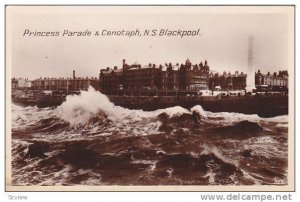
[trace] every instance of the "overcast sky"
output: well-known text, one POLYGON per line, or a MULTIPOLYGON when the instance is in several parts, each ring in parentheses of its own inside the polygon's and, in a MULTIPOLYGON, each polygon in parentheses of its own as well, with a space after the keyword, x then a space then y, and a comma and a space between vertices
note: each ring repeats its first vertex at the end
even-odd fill
POLYGON ((236 70, 246 72, 247 63, 248 38, 251 34, 254 38, 254 67, 264 72, 271 72, 287 69, 293 60, 291 56, 293 52, 293 35, 292 7, 210 7, 80 7, 7 7, 7 47, 8 63, 12 65, 12 77, 22 77, 33 79, 40 77, 72 77, 72 70, 76 70, 77 76, 98 77, 101 68, 117 66, 121 67, 122 59, 126 59, 129 64, 136 62, 143 64, 153 63, 157 64, 172 63, 184 63, 188 57, 192 63, 199 63, 207 59, 211 69, 219 72, 228 71, 234 72, 236 70), (138 30, 150 29, 191 30, 200 29, 201 36, 191 37, 135 37, 129 38, 124 36, 96 37, 34 37, 22 36, 26 29, 33 31, 61 31, 67 29, 71 31, 83 31, 87 29, 94 31, 103 29, 112 30, 138 30))

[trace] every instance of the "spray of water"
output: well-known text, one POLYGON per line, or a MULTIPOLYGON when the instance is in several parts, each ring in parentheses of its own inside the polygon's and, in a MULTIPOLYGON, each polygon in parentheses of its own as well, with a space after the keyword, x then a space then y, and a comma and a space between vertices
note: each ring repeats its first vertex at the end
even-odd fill
POLYGON ((104 95, 97 91, 91 87, 89 87, 88 91, 83 91, 78 95, 71 95, 67 96, 66 101, 62 105, 57 108, 57 116, 64 120, 68 122, 73 125, 78 124, 84 124, 88 122, 92 118, 97 117, 101 118, 106 116, 111 119, 115 120, 118 116, 119 112, 115 105, 109 101, 109 99, 104 95))
POLYGON ((228 122, 228 124, 244 120, 249 120, 254 122, 258 122, 262 120, 268 121, 281 122, 286 122, 286 116, 280 116, 279 118, 265 119, 261 118, 256 115, 248 115, 237 113, 224 112, 214 113, 206 111, 199 105, 195 106, 189 110, 179 106, 172 107, 164 109, 159 109, 154 111, 148 112, 141 110, 132 110, 115 105, 111 102, 107 96, 98 91, 91 87, 89 87, 88 91, 83 91, 78 95, 71 95, 67 96, 66 101, 60 106, 56 109, 56 113, 58 117, 72 125, 85 124, 91 120, 92 118, 107 119, 124 123, 127 123, 139 121, 149 118, 157 117, 160 113, 165 113, 169 115, 169 117, 180 116, 184 114, 188 114, 197 113, 203 118, 209 119, 214 118, 220 117, 222 122, 228 122))
POLYGON ((132 110, 115 105, 109 100, 107 96, 103 94, 91 87, 89 87, 88 91, 83 91, 78 95, 68 95, 65 102, 60 106, 56 109, 57 116, 63 120, 68 122, 72 125, 85 124, 90 120, 95 117, 100 118, 108 118, 109 120, 121 122, 136 121, 140 121, 143 119, 148 118, 155 117, 162 113, 167 113, 170 117, 175 116, 179 116, 185 113, 190 113, 190 111, 179 106, 162 109, 150 112, 146 112, 142 110, 132 110))

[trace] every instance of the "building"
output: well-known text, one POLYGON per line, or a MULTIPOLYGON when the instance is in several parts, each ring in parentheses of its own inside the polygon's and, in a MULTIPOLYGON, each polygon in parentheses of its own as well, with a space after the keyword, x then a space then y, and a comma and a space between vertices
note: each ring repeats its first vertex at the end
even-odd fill
POLYGON ((161 89, 162 87, 161 81, 162 77, 162 70, 161 68, 157 68, 155 64, 149 64, 142 67, 140 66, 142 65, 133 65, 128 69, 124 71, 124 88, 126 91, 155 90, 161 89))
POLYGON ((217 74, 219 73, 212 74, 210 75, 209 82, 209 89, 213 90, 214 89, 218 86, 223 90, 245 90, 247 86, 247 74, 242 73, 244 72, 239 73, 237 70, 234 75, 229 72, 225 72, 225 70, 222 75, 217 74))
POLYGON ((185 90, 191 91, 208 90, 209 76, 209 72, 210 70, 208 64, 206 60, 205 61, 204 66, 202 62, 200 62, 199 66, 198 64, 192 65, 190 61, 188 60, 187 59, 185 66, 182 66, 182 68, 184 68, 184 74, 182 75, 186 75, 186 85, 187 83, 185 90), (187 72, 186 74, 185 72, 186 70, 187 72))
POLYGON ((272 75, 269 71, 267 74, 260 73, 262 72, 259 69, 258 72, 255 73, 255 82, 256 88, 260 90, 264 89, 270 91, 288 91, 288 73, 285 69, 285 71, 274 72, 272 75))
POLYGON ((100 70, 100 84, 102 92, 108 94, 114 94, 120 92, 120 91, 125 92, 140 91, 153 90, 157 90, 162 88, 162 68, 157 68, 155 64, 146 65, 142 67, 141 65, 136 63, 131 65, 126 64, 125 60, 123 60, 123 65, 122 69, 118 69, 116 66, 112 69, 108 67, 105 69, 100 70))
POLYGON ((167 64, 166 62, 165 67, 166 71, 163 71, 162 76, 162 84, 163 82, 162 90, 169 91, 175 91, 181 89, 179 85, 180 80, 180 71, 179 64, 174 65, 171 63, 167 64))
POLYGON ((31 82, 30 80, 22 78, 12 78, 11 81, 11 85, 12 89, 24 89, 31 88, 32 83, 31 82))
POLYGON ((147 65, 142 66, 142 65, 135 63, 129 66, 124 59, 123 62, 123 66, 121 70, 116 67, 112 69, 108 67, 105 69, 100 70, 100 81, 101 91, 106 94, 115 94, 119 92, 127 93, 132 94, 132 92, 169 91, 196 91, 204 89, 208 89, 209 71, 209 67, 207 62, 194 65, 187 59, 185 64, 178 65, 178 62, 175 66, 171 63, 167 64, 167 63, 163 66, 150 63, 147 65))
POLYGON ((100 80, 95 77, 90 78, 88 77, 76 77, 75 75, 75 71, 73 71, 73 78, 62 78, 64 77, 56 78, 42 78, 36 79, 32 81, 32 89, 37 90, 54 90, 71 91, 75 91, 86 90, 91 86, 96 89, 99 89, 99 81, 100 80))
POLYGON ((16 78, 12 78, 11 81, 11 88, 13 89, 17 89, 18 87, 18 80, 16 78))
POLYGON ((116 92, 120 90, 123 90, 123 83, 124 85, 123 78, 124 78, 123 71, 122 69, 118 69, 115 65, 114 69, 110 69, 108 66, 105 70, 101 70, 100 73, 100 86, 102 90, 102 92, 106 93, 111 92, 116 92))

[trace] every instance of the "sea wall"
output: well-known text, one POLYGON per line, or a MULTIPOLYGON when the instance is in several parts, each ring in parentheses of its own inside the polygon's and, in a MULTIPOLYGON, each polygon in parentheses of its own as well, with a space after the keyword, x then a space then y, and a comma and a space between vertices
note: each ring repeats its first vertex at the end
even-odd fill
POLYGON ((196 105, 200 105, 204 108, 202 109, 213 112, 235 112, 247 114, 257 114, 262 117, 272 117, 280 115, 288 114, 288 95, 282 95, 280 96, 244 96, 240 97, 236 96, 228 97, 217 97, 209 96, 205 97, 197 96, 190 96, 179 97, 169 96, 159 97, 137 96, 109 96, 110 100, 117 105, 119 105, 131 109, 142 109, 148 111, 169 107, 177 106, 181 106, 189 109, 196 105))

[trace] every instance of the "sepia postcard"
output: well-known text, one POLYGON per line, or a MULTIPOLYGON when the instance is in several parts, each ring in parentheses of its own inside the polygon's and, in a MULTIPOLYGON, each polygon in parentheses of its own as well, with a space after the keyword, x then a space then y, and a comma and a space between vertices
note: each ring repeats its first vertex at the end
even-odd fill
POLYGON ((5 9, 6 79, 6 191, 295 191, 294 158, 295 154, 294 111, 294 6, 287 5, 273 6, 196 6, 173 5, 155 6, 106 6, 102 5, 86 6, 61 5, 43 6, 7 5, 5 9))

